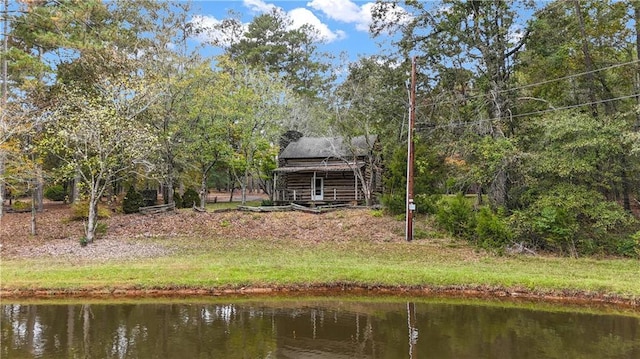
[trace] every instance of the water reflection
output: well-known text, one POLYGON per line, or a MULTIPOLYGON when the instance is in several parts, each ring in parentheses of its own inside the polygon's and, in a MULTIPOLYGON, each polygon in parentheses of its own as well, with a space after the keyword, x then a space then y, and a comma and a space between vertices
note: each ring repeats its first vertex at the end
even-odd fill
POLYGON ((437 302, 379 302, 338 299, 328 300, 269 301, 265 302, 106 304, 35 305, 7 304, 0 306, 0 357, 6 358, 369 358, 640 358, 640 316, 528 308, 497 305, 437 302))

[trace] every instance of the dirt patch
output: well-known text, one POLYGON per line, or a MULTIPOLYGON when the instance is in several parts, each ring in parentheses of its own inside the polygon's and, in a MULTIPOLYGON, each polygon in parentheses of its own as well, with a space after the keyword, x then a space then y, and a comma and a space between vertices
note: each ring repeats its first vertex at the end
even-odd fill
POLYGON ((59 203, 47 203, 44 212, 37 214, 37 235, 32 236, 30 231, 31 213, 8 213, 0 219, 0 257, 66 257, 100 261, 112 259, 127 259, 147 257, 157 257, 169 254, 170 250, 157 244, 141 241, 140 239, 159 237, 166 238, 176 237, 246 239, 256 238, 277 240, 298 241, 302 243, 337 242, 364 240, 371 242, 395 242, 404 240, 404 223, 387 217, 373 217, 368 210, 343 210, 321 214, 314 214, 299 212, 258 213, 234 211, 220 212, 198 212, 188 209, 165 213, 147 215, 135 214, 126 215, 114 213, 110 218, 102 220, 107 229, 105 234, 86 247, 80 247, 80 240, 84 232, 84 222, 71 220, 70 206, 59 203))
POLYGON ((614 296, 580 291, 534 291, 525 289, 479 286, 362 286, 347 283, 335 283, 331 284, 309 286, 216 288, 150 288, 142 289, 134 287, 116 287, 97 289, 86 289, 70 291, 60 291, 41 289, 13 291, 0 291, 0 297, 7 299, 49 299, 59 297, 85 299, 150 298, 178 298, 202 296, 206 297, 217 296, 315 296, 319 295, 324 296, 356 295, 361 296, 398 296, 450 298, 469 298, 529 302, 540 302, 593 307, 612 308, 636 311, 640 308, 640 299, 614 296))

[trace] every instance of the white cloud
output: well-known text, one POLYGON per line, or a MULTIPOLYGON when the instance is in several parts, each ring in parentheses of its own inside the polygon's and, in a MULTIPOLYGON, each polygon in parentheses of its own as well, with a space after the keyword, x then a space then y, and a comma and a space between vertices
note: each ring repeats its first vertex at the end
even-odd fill
MULTIPOLYGON (((248 24, 240 24, 240 27, 223 29, 222 21, 212 16, 202 15, 195 15, 191 21, 199 32, 196 38, 198 41, 211 43, 220 45, 225 47, 241 39, 241 35, 247 28, 248 24)), ((295 8, 286 13, 292 22, 291 28, 296 29, 306 25, 312 26, 316 31, 316 39, 320 41, 331 42, 346 38, 347 34, 341 30, 332 31, 328 25, 322 22, 313 12, 306 8, 295 8)), ((268 13, 276 9, 283 11, 282 9, 274 5, 261 0, 243 0, 243 5, 256 13, 268 13)), ((351 4, 356 10, 359 8, 348 0, 347 3, 351 4)))
POLYGON ((292 21, 292 28, 296 29, 306 25, 311 25, 317 30, 317 38, 322 41, 331 42, 345 38, 347 34, 342 31, 331 31, 328 26, 320 21, 312 12, 304 8, 297 8, 288 12, 288 15, 292 21))
POLYGON ((227 47, 240 40, 244 31, 246 32, 247 24, 240 24, 238 23, 236 28, 230 27, 223 27, 223 21, 212 16, 202 15, 196 15, 190 20, 198 34, 195 37, 198 41, 227 47))
POLYGON ((384 18, 379 20, 380 21, 387 24, 391 24, 395 26, 400 26, 408 24, 412 17, 404 8, 393 3, 388 3, 384 2, 378 3, 374 3, 370 2, 363 5, 362 8, 367 17, 367 21, 364 27, 360 23, 356 26, 358 30, 367 32, 372 21, 372 12, 377 9, 380 10, 384 10, 384 18))
POLYGON ((243 4, 244 6, 249 8, 253 11, 259 13, 266 13, 272 11, 276 6, 272 4, 269 4, 261 0, 243 0, 243 4))
POLYGON ((359 6, 351 0, 314 0, 306 4, 310 7, 323 13, 331 19, 345 23, 354 24, 358 31, 368 32, 370 24, 372 23, 372 12, 375 7, 386 7, 386 17, 383 22, 393 23, 398 25, 405 24, 410 18, 409 14, 401 7, 388 3, 381 3, 369 2, 359 6))
POLYGON ((321 11, 327 15, 331 19, 347 23, 359 23, 367 20, 362 8, 357 6, 356 4, 349 0, 314 0, 306 4, 312 8, 321 11))

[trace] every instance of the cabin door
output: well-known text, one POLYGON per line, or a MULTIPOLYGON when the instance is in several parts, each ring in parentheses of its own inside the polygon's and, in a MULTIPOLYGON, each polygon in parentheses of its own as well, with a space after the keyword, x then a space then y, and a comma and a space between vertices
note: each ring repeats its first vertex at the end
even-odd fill
POLYGON ((322 177, 316 177, 314 173, 314 175, 312 178, 311 187, 311 200, 314 201, 322 201, 323 199, 324 192, 323 179, 322 177))

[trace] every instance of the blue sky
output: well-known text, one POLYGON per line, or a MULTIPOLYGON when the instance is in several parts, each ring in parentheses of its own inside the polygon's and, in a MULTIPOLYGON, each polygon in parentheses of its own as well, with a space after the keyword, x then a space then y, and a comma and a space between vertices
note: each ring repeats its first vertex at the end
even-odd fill
MULTIPOLYGON (((232 10, 242 15, 241 21, 246 25, 257 15, 269 12, 275 7, 285 12, 291 19, 295 28, 306 24, 313 25, 318 31, 318 36, 323 42, 320 50, 332 53, 337 56, 342 52, 346 53, 351 61, 355 60, 360 56, 365 56, 381 52, 379 45, 385 46, 390 40, 389 35, 374 39, 369 34, 368 29, 371 18, 371 8, 376 1, 328 0, 314 0, 300 1, 296 0, 282 1, 256 0, 194 0, 193 5, 193 20, 205 27, 211 27, 228 17, 228 11, 232 10)), ((224 35, 213 32, 208 32, 201 36, 201 41, 224 35)))

